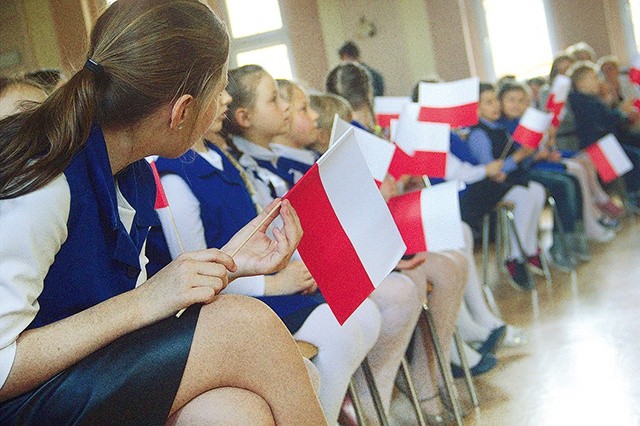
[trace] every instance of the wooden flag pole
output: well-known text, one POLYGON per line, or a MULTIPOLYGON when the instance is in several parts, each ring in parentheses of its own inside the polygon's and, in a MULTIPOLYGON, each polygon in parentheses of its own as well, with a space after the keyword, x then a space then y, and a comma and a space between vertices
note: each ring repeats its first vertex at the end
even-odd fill
POLYGON ((499 158, 499 160, 503 160, 505 159, 508 152, 511 148, 513 145, 515 141, 513 138, 514 137, 510 137, 508 143, 503 150, 499 158))
MULTIPOLYGON (((274 212, 278 210, 282 203, 280 200, 276 205, 261 221, 245 239, 231 254, 232 259, 248 242, 266 222, 270 218, 274 212)), ((178 319, 184 312, 187 308, 182 308, 176 315, 178 319)), ((177 227, 176 232, 177 234, 177 227)))

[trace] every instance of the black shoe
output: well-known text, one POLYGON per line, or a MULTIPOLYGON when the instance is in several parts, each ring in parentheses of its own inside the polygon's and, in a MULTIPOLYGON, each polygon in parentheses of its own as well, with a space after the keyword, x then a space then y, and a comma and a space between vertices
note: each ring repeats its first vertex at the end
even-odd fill
MULTIPOLYGON (((484 354, 480 360, 474 367, 470 368, 470 372, 472 376, 477 376, 486 373, 497 365, 497 358, 488 352, 487 354, 484 354)), ((455 364, 451 362, 452 374, 454 378, 460 378, 464 377, 464 372, 462 367, 455 364)))
POLYGON ((510 282, 514 287, 525 290, 531 290, 535 289, 535 284, 528 273, 526 267, 525 263, 519 260, 510 260, 506 262, 507 270, 510 278, 510 282))
POLYGON ((493 354, 504 338, 506 333, 506 324, 493 330, 485 341, 476 351, 482 355, 489 353, 493 354))
POLYGON ((551 259, 551 264, 558 269, 564 272, 569 272, 573 271, 577 267, 577 263, 574 257, 567 253, 567 251, 561 248, 560 244, 554 244, 549 251, 551 259))

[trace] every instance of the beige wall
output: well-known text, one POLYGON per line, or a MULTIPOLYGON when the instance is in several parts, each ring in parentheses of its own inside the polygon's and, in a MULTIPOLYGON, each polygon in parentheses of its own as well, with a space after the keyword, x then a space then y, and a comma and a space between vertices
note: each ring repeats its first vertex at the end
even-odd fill
MULTIPOLYGON (((337 50, 345 40, 352 39, 361 47, 363 61, 384 74, 388 95, 407 95, 418 79, 437 75, 446 80, 462 78, 475 74, 486 79, 482 37, 477 20, 474 0, 281 0, 283 11, 288 22, 295 65, 299 79, 315 89, 323 90, 325 77, 330 69, 338 63, 337 50), (361 15, 376 24, 378 34, 372 38, 356 38, 356 26, 361 15)), ((81 67, 86 46, 86 17, 94 18, 105 0, 0 0, 0 54, 17 51, 22 61, 17 67, 0 70, 4 74, 42 67, 81 67)), ((613 53, 619 56, 623 62, 629 61, 620 17, 619 0, 548 0, 559 47, 563 48, 577 41, 584 40, 593 46, 598 55, 613 53)), ((218 0, 205 0, 219 13, 218 0)))

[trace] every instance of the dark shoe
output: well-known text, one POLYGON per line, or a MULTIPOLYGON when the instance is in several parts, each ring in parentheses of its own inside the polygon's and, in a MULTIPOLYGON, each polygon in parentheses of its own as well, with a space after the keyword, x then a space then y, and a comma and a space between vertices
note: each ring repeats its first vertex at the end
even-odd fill
POLYGON ((567 273, 573 271, 577 265, 576 261, 565 249, 561 248, 560 244, 554 244, 550 249, 549 254, 550 252, 551 263, 553 266, 562 271, 567 273))
POLYGON ((569 246, 570 246, 572 252, 576 258, 582 261, 589 261, 591 258, 591 256, 588 244, 587 238, 584 232, 576 232, 568 235, 569 246))
MULTIPOLYGON (((477 376, 486 373, 497 365, 497 358, 493 355, 491 353, 483 354, 481 359, 474 367, 470 368, 471 376, 477 376)), ((462 367, 455 364, 451 362, 452 373, 454 378, 460 378, 464 377, 464 372, 462 367)))
POLYGON ((504 338, 506 333, 506 324, 493 330, 485 341, 476 351, 482 355, 489 353, 493 354, 500 345, 504 338))
POLYGON ((510 279, 510 283, 515 287, 524 290, 531 290, 535 288, 535 283, 531 279, 526 269, 524 262, 517 260, 510 260, 506 262, 507 269, 510 279))
POLYGON ((598 221, 600 224, 609 230, 616 232, 620 229, 620 221, 615 219, 613 219, 606 217, 601 217, 598 221))

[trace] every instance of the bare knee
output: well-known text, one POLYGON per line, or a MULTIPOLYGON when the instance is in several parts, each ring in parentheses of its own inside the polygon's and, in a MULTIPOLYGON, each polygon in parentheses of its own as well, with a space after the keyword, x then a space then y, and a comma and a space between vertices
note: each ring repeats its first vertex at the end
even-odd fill
POLYGON ((191 425, 196 424, 219 425, 274 425, 274 419, 270 408, 266 401, 255 393, 244 389, 228 387, 224 387, 205 392, 192 400, 168 419, 167 425, 191 425))

